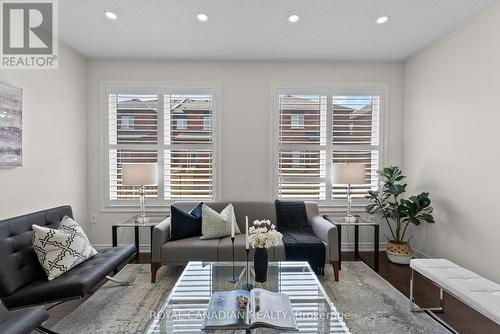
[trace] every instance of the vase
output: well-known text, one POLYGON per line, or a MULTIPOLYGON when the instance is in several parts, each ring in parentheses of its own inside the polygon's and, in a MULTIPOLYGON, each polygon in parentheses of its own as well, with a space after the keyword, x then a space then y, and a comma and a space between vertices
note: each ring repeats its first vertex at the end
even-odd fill
POLYGON ((397 243, 391 240, 387 245, 386 249, 386 253, 390 261, 397 264, 402 264, 407 265, 409 264, 413 254, 411 248, 407 242, 401 243, 397 243))
POLYGON ((255 278, 256 282, 264 283, 267 279, 268 263, 268 253, 267 248, 255 248, 254 257, 254 262, 255 278))

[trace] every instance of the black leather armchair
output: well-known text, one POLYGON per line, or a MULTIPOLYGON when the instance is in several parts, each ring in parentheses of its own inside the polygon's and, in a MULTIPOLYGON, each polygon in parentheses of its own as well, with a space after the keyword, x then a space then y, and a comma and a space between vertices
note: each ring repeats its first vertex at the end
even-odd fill
POLYGON ((11 309, 46 303, 52 303, 82 297, 109 274, 124 264, 136 253, 135 245, 127 245, 98 250, 98 254, 51 281, 48 281, 32 247, 32 224, 53 228, 57 228, 60 221, 65 215, 72 217, 72 210, 70 206, 63 206, 0 221, 0 298, 7 308, 11 309))

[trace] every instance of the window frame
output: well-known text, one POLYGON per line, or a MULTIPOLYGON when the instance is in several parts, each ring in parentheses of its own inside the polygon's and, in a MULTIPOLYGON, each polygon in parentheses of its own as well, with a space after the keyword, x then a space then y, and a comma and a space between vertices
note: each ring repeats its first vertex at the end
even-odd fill
POLYGON ((305 158, 303 157, 301 153, 297 153, 296 151, 292 151, 292 165, 294 168, 298 168, 303 166, 305 162, 305 158))
POLYGON ((219 83, 197 82, 139 82, 105 81, 100 83, 100 136, 101 160, 99 173, 100 177, 101 212, 136 212, 139 205, 139 200, 111 200, 109 196, 110 189, 109 168, 109 109, 108 100, 109 94, 158 94, 158 140, 156 144, 133 144, 133 149, 148 149, 155 145, 158 156, 158 168, 159 172, 158 197, 154 199, 148 199, 146 204, 149 212, 168 212, 171 204, 178 200, 164 200, 164 152, 167 146, 164 142, 164 96, 170 94, 212 94, 212 170, 212 200, 219 200, 221 196, 221 177, 222 173, 220 161, 220 148, 219 113, 221 109, 221 101, 222 87, 219 83))
POLYGON ((292 113, 290 117, 290 128, 293 129, 304 129, 305 127, 305 117, 304 113, 292 113), (296 121, 301 121, 299 122, 296 121))
POLYGON ((206 131, 211 131, 212 129, 212 120, 208 117, 203 117, 203 130, 206 131))
POLYGON ((135 127, 135 117, 130 115, 122 115, 121 118, 120 130, 133 130, 135 127), (123 127, 124 123, 124 119, 127 119, 127 122, 125 122, 126 127, 123 127), (131 123, 130 121, 131 119, 131 123))
POLYGON ((188 128, 188 122, 187 118, 177 118, 176 121, 176 130, 187 130, 188 128))
MULTIPOLYGON (((312 95, 327 96, 327 111, 332 110, 332 96, 380 96, 379 125, 379 140, 378 151, 379 169, 387 164, 387 148, 388 142, 384 139, 388 138, 387 128, 388 118, 388 108, 386 101, 388 97, 389 87, 389 83, 320 83, 316 84, 292 83, 274 83, 272 86, 272 100, 270 120, 270 133, 271 143, 270 158, 272 170, 269 194, 270 199, 279 199, 279 156, 280 152, 279 133, 279 115, 280 111, 279 96, 284 94, 297 95, 312 95)), ((326 200, 315 200, 323 210, 335 212, 345 210, 348 201, 341 199, 333 199, 331 194, 332 190, 331 169, 333 162, 331 158, 327 160, 326 168, 327 172, 326 182, 327 196, 326 200)), ((326 135, 326 154, 327 156, 334 151, 332 133, 327 126, 326 135)), ((353 210, 360 210, 366 206, 369 200, 365 199, 353 199, 353 210)), ((332 114, 327 112, 327 124, 332 123, 332 114)), ((357 149, 354 145, 352 149, 357 149)), ((347 145, 338 145, 340 147, 347 145)))

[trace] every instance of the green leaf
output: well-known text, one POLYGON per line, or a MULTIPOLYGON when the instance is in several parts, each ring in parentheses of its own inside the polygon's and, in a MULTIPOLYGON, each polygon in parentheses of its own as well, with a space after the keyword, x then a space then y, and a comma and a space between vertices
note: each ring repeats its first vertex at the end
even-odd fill
POLYGON ((370 204, 368 205, 367 205, 365 209, 367 213, 374 214, 378 211, 378 207, 379 208, 377 204, 370 204))
POLYGON ((401 181, 406 178, 398 166, 387 166, 378 171, 381 179, 381 185, 377 191, 369 191, 367 197, 371 203, 366 207, 366 211, 371 214, 381 213, 390 225, 395 223, 397 228, 401 228, 402 224, 410 223, 418 226, 424 222, 431 223, 435 223, 434 217, 432 216, 433 210, 428 192, 423 192, 415 196, 411 196, 407 199, 401 198, 407 189, 407 184, 401 181))

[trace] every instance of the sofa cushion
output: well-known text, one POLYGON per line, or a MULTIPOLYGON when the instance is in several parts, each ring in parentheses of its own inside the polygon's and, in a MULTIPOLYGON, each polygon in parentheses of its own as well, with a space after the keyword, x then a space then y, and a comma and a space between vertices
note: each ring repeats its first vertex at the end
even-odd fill
POLYGON ((7 307, 12 308, 55 301, 82 296, 87 293, 108 274, 114 270, 122 264, 136 252, 135 245, 127 245, 103 249, 98 251, 97 255, 71 269, 71 270, 58 277, 53 280, 49 281, 43 276, 25 286, 8 296, 1 297, 7 307))
MULTIPOLYGON (((224 201, 206 201, 202 203, 220 213, 230 203, 233 205, 237 223, 240 230, 244 234, 245 224, 245 217, 248 216, 250 222, 257 220, 267 219, 271 221, 271 223, 276 224, 276 214, 275 203, 272 201, 230 201, 232 202, 224 201)), ((188 211, 199 205, 199 202, 189 201, 179 201, 172 204, 176 207, 188 211)))
POLYGON ((180 240, 169 241, 162 246, 161 253, 161 263, 181 264, 185 264, 190 261, 217 261, 218 257, 218 247, 220 239, 199 240, 199 237, 193 237, 180 240))
POLYGON ((42 322, 48 319, 49 315, 44 307, 40 306, 36 307, 33 307, 16 310, 9 311, 5 310, 0 311, 0 333, 5 334, 26 334, 31 333, 33 329, 41 325, 42 322))
MULTIPOLYGON (((218 261, 232 261, 232 246, 230 237, 226 237, 221 239, 218 248, 218 261)), ((245 240, 245 234, 240 234, 235 236, 235 261, 246 261, 245 240)), ((284 244, 280 241, 278 246, 269 248, 268 251, 269 261, 284 261, 285 258, 284 244)), ((250 260, 252 260, 254 251, 255 250, 251 249, 249 255, 250 260)))
POLYGON ((202 207, 203 203, 199 203, 198 205, 188 212, 184 211, 184 210, 173 205, 171 207, 171 222, 170 241, 178 240, 195 236, 201 236, 202 207))
POLYGON ((206 205, 202 205, 202 235, 199 239, 210 239, 219 238, 232 235, 231 234, 232 225, 234 224, 235 234, 239 234, 241 233, 236 222, 234 211, 232 204, 230 204, 219 213, 206 205))
POLYGON ((74 220, 67 216, 62 219, 58 229, 54 229, 33 225, 33 247, 42 266, 49 281, 61 275, 77 265, 97 254, 96 250, 92 246, 83 230, 74 220))
POLYGON ((41 226, 53 228, 57 228, 60 222, 65 215, 72 217, 72 211, 70 206, 63 206, 55 208, 37 212, 0 221, 0 297, 7 295, 37 279, 42 278, 46 281, 46 276, 42 268, 32 247, 32 225, 35 224, 41 226))

